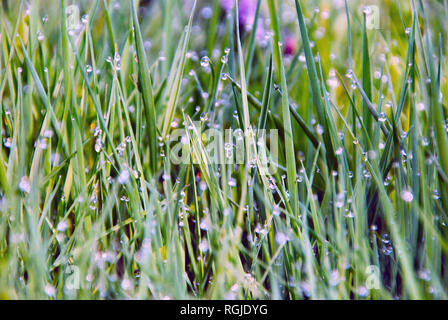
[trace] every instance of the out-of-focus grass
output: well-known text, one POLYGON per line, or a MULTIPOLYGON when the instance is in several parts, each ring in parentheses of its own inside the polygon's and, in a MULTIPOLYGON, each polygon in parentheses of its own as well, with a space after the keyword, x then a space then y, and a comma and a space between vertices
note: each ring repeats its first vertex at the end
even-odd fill
POLYGON ((447 254, 448 170, 446 40, 448 5, 446 1, 378 1, 369 4, 379 11, 375 26, 362 1, 243 1, 238 10, 230 10, 220 0, 194 1, 36 1, 4 1, 0 11, 0 298, 8 299, 34 298, 83 299, 113 298, 288 299, 446 299, 448 295, 447 254), (250 159, 256 141, 245 135, 246 165, 215 164, 203 134, 208 128, 241 130, 246 133, 255 128, 278 129, 278 172, 265 176, 259 158, 250 159), (179 129, 183 132, 182 144, 190 146, 191 154, 181 165, 172 160, 172 134, 179 129), (251 10, 244 9, 251 2, 251 10))

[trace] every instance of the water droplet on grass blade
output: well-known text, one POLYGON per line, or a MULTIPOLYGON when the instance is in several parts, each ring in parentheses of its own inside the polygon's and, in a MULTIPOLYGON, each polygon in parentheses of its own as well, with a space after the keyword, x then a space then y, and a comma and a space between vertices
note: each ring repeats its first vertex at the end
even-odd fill
POLYGON ((363 174, 364 178, 369 179, 371 178, 371 176, 370 172, 366 169, 364 171, 363 169, 363 174))
POLYGON ((210 60, 208 56, 204 56, 203 58, 202 56, 200 63, 201 67, 206 68, 208 68, 210 64, 210 60))
POLYGON ((289 239, 287 235, 282 232, 278 232, 275 236, 275 241, 280 245, 284 245, 288 240, 289 242, 289 239))
POLYGON ((202 240, 200 243, 198 247, 201 252, 204 253, 208 251, 209 249, 209 248, 207 240, 203 239, 202 240))
POLYGON ((47 284, 44 289, 46 295, 50 297, 55 297, 56 295, 56 291, 55 287, 54 287, 51 285, 47 284))
POLYGON ((27 176, 23 176, 20 181, 19 184, 19 190, 26 193, 30 193, 31 189, 31 185, 28 177, 27 176))
POLYGON ((37 40, 39 41, 43 41, 45 37, 44 36, 42 32, 41 31, 37 31, 37 40))
POLYGON ((126 169, 124 169, 120 174, 118 178, 118 182, 121 184, 125 184, 129 180, 130 174, 128 170, 126 169))
POLYGON ((58 223, 57 228, 57 230, 60 232, 64 232, 66 231, 68 227, 68 223, 67 220, 63 219, 58 223))
POLYGON ((436 200, 440 199, 440 195, 438 191, 439 190, 434 190, 433 193, 433 199, 436 200))
POLYGON ((224 65, 225 64, 228 62, 228 58, 227 55, 223 55, 225 56, 222 56, 221 61, 224 65))
POLYGON ((346 215, 344 216, 347 218, 354 218, 354 215, 352 211, 348 211, 346 215))
POLYGON ((4 145, 6 148, 10 148, 12 144, 12 138, 8 137, 9 138, 4 138, 3 141, 4 145))
POLYGON ((403 201, 407 202, 411 202, 412 201, 414 197, 411 191, 407 190, 403 190, 401 193, 401 197, 403 201))

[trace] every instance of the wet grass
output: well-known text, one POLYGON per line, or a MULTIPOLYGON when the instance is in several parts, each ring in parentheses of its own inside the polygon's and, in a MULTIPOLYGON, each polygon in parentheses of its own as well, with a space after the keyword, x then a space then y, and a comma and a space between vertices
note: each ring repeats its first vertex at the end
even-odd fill
POLYGON ((240 0, 240 10, 229 10, 219 1, 112 1, 35 1, 4 1, 0 10, 0 299, 56 298, 61 299, 164 299, 448 299, 448 232, 447 228, 448 196, 447 39, 447 1, 376 1, 378 20, 357 1, 254 1, 249 14, 240 0), (278 148, 278 159, 270 158, 277 171, 266 172, 260 152, 262 145, 250 134, 253 129, 267 129, 271 154, 278 148), (205 134, 208 129, 222 130, 231 128, 243 135, 221 145, 220 152, 214 154, 205 134), (240 147, 246 161, 237 165, 226 160, 240 147), (191 152, 181 162, 173 160, 180 144, 191 152))

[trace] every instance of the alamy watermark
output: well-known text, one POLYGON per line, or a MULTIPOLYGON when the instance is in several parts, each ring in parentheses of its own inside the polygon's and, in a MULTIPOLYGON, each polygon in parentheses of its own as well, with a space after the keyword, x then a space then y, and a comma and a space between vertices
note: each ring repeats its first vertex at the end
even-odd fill
POLYGON ((73 30, 77 28, 79 24, 80 20, 80 11, 78 6, 74 5, 71 5, 66 8, 65 12, 66 18, 66 25, 68 30, 73 30))
POLYGON ((365 271, 368 276, 367 275, 366 282, 366 288, 370 290, 376 290, 380 289, 380 271, 378 266, 374 265, 368 265, 365 271))
POLYGON ((366 29, 371 30, 375 30, 380 29, 380 9, 378 6, 374 5, 367 5, 363 7, 363 11, 365 15, 366 19, 366 29))
POLYGON ((80 272, 79 267, 78 267, 74 265, 68 265, 66 269, 65 270, 66 277, 65 284, 65 289, 68 290, 79 290, 80 286, 80 272))
POLYGON ((278 168, 278 154, 279 138, 277 129, 254 129, 250 128, 246 130, 229 128, 223 130, 214 128, 210 128, 203 131, 200 128, 203 123, 199 122, 194 122, 186 129, 176 129, 171 132, 167 140, 170 147, 168 157, 172 164, 188 164, 192 160, 195 165, 203 162, 208 165, 244 164, 254 168, 258 168, 261 175, 270 175, 275 174, 278 168))

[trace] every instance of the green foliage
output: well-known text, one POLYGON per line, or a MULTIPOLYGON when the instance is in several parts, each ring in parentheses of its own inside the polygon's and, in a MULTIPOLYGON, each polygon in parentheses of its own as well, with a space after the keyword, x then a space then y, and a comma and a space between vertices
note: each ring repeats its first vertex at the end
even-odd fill
POLYGON ((10 1, 0 12, 0 299, 121 299, 125 298, 218 299, 448 299, 448 228, 448 149, 446 29, 447 1, 377 0, 378 24, 372 27, 371 12, 364 12, 361 1, 302 1, 254 0, 251 26, 240 24, 249 14, 242 9, 226 11, 219 0, 201 1, 99 1, 10 1), (243 131, 245 164, 226 163, 226 153, 212 154, 205 132, 212 129, 243 131), (258 152, 263 147, 249 134, 254 129, 278 130, 279 141, 268 135, 269 142, 278 148, 277 171, 267 175, 258 152), (190 152, 182 163, 173 161, 173 153, 182 145, 190 152))

